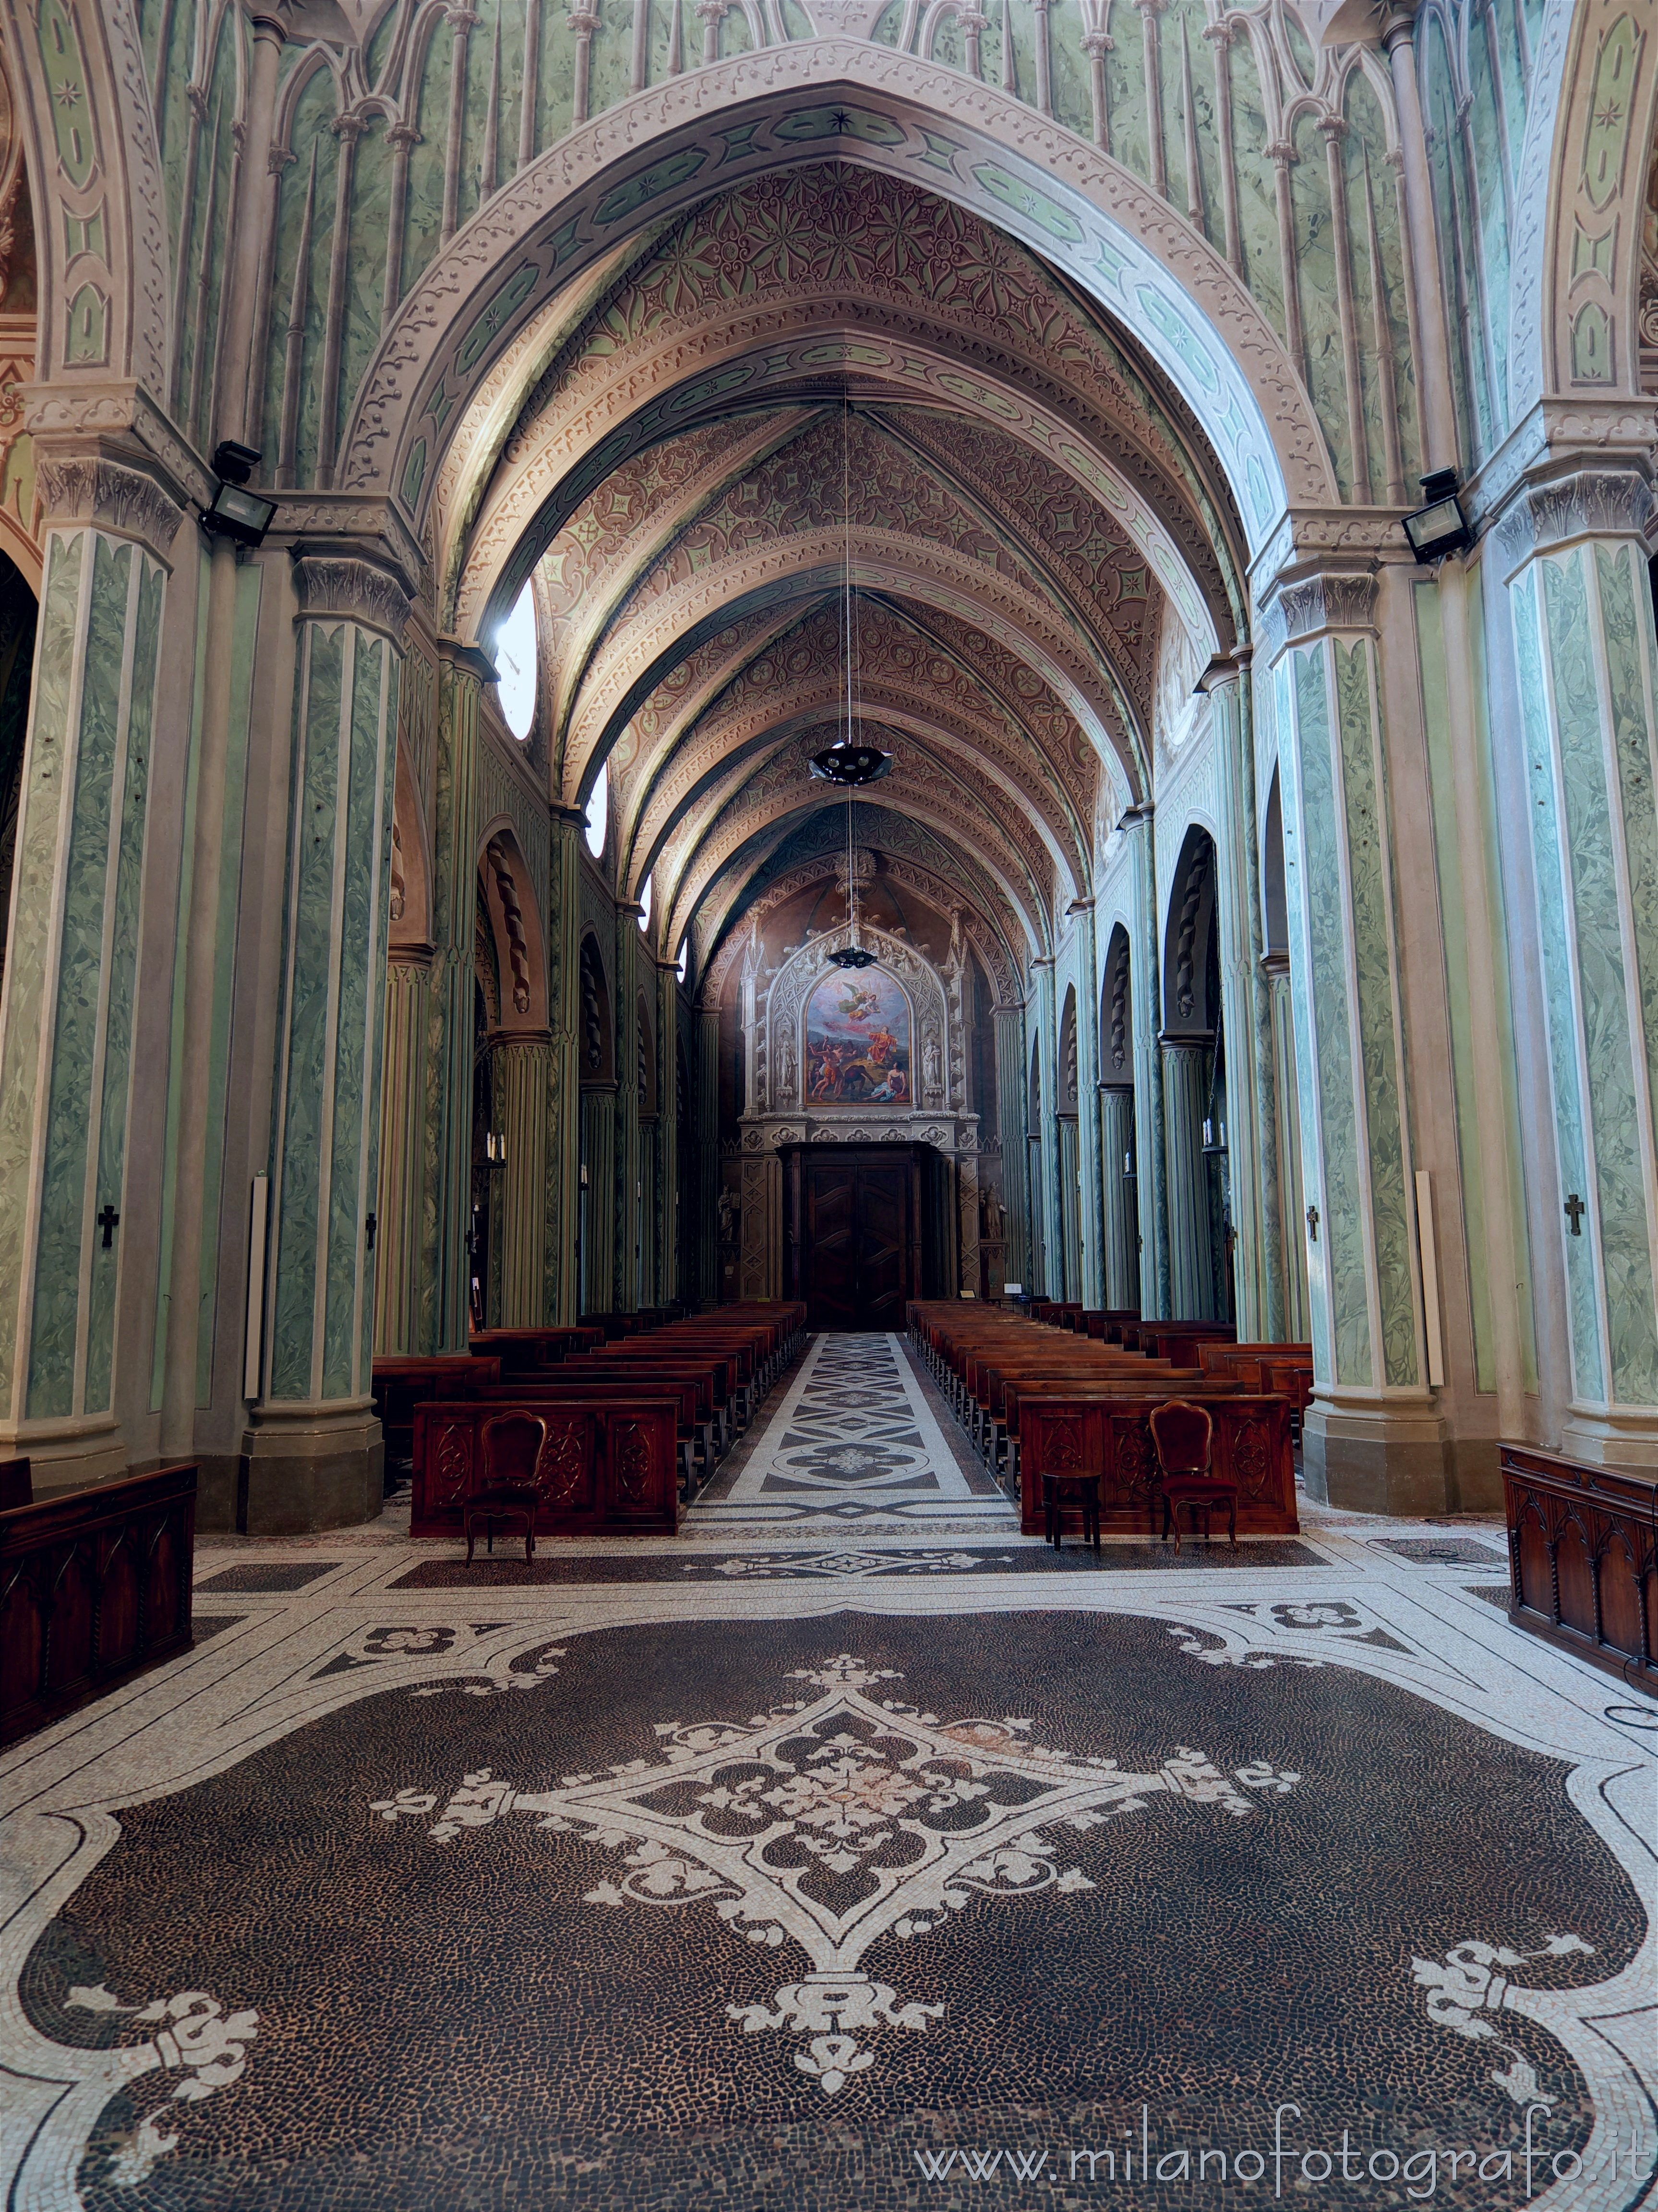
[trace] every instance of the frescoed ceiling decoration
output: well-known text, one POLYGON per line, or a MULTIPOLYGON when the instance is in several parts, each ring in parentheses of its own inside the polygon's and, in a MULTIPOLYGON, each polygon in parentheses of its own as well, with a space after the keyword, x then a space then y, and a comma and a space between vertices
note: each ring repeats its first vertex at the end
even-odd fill
POLYGON ((1242 635, 1244 538, 1222 474, 1188 411, 1135 348, 1026 249, 920 189, 847 163, 825 162, 737 185, 649 238, 580 301, 556 302, 557 330, 510 407, 500 392, 445 465, 432 522, 450 628, 480 635, 528 574, 537 605, 540 685, 529 754, 557 804, 581 807, 606 769, 617 892, 635 900, 648 878, 665 947, 689 939, 700 971, 750 908, 768 872, 825 817, 844 832, 839 799, 809 776, 808 757, 845 734, 848 560, 856 675, 853 735, 893 757, 879 794, 884 855, 950 886, 1010 979, 1053 942, 1067 906, 1089 897, 1103 830, 1149 789, 1160 641, 1174 623, 1197 670, 1242 635), (901 852, 893 825, 927 848, 901 852))

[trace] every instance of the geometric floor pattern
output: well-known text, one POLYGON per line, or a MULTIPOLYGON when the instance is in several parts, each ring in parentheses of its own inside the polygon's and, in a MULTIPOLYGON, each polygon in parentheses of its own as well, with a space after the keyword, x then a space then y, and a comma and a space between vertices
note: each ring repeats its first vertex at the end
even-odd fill
POLYGON ((729 1493, 697 1510, 699 1530, 743 1522, 756 1526, 837 1522, 864 1530, 875 1523, 898 1528, 939 1522, 1006 1528, 1014 1517, 1000 1495, 975 1496, 926 1401, 918 1371, 896 1335, 847 1333, 818 1335, 764 1426, 729 1493))
POLYGON ((870 2212, 1026 2202, 1059 2208, 1545 2206, 1552 2212, 1627 2212, 1658 2203, 1654 1915, 1658 1705, 1507 1623, 1501 1530, 1303 1510, 1303 1534, 1175 1562, 1140 1543, 1051 1554, 972 1486, 904 1349, 868 1338, 819 1346, 738 1456, 726 1519, 702 1505, 681 1536, 542 1545, 550 1582, 407 1534, 406 1511, 315 1539, 203 1541, 197 1648, 0 1757, 0 2197, 27 2212, 406 2212, 493 2206, 575 2212, 870 2212))

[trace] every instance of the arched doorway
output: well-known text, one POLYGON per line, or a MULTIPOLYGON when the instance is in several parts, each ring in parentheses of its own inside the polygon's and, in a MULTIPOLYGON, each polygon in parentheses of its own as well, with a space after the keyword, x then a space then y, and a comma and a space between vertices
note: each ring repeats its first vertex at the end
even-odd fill
POLYGON ((1231 1213, 1225 1104, 1225 1048, 1216 908, 1217 851, 1208 830, 1193 823, 1181 843, 1165 919, 1163 1026, 1160 1036, 1172 1312, 1175 1318, 1230 1321, 1233 1314, 1231 1213))

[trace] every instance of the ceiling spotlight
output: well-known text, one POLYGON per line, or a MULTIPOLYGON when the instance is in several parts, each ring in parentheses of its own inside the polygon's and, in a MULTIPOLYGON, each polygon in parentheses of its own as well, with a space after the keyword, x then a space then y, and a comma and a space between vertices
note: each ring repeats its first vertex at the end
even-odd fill
POLYGON ((830 963, 844 969, 865 969, 877 963, 877 954, 858 945, 850 945, 830 953, 828 957, 830 963))
POLYGON ((202 527, 211 534, 225 537, 250 549, 260 545, 276 514, 276 503, 244 489, 262 455, 256 450, 227 440, 220 444, 213 455, 213 467, 219 482, 212 501, 201 514, 202 527))
POLYGON ((809 765, 812 777, 845 787, 860 787, 879 780, 890 773, 893 757, 877 748, 841 741, 810 757, 809 765))

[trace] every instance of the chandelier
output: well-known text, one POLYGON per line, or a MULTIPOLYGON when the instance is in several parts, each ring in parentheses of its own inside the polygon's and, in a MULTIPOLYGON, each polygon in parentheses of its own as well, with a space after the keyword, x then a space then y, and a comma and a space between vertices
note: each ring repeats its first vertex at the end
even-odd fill
POLYGON ((847 399, 843 410, 843 501, 844 569, 841 632, 845 736, 810 757, 809 765, 812 777, 847 789, 847 925, 848 943, 829 954, 830 963, 844 969, 862 969, 876 964, 877 955, 861 945, 858 930, 851 791, 884 778, 891 770, 891 757, 878 748, 855 741, 857 720, 856 645, 853 591, 849 485, 849 437, 850 403, 847 399))

